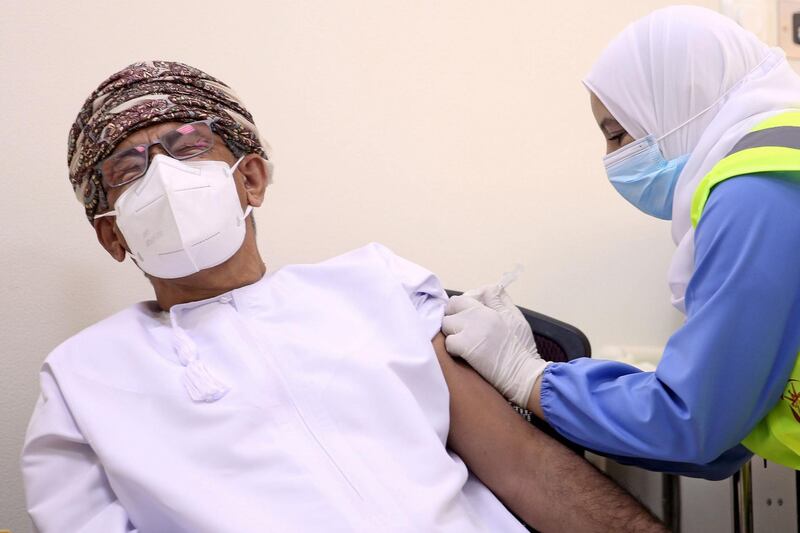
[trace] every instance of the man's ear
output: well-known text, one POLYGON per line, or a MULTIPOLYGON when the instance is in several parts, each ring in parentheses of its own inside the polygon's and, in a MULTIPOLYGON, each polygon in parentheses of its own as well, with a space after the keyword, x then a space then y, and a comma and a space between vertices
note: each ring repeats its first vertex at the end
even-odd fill
POLYGON ((98 241, 111 256, 119 262, 125 261, 126 253, 126 245, 118 229, 116 228, 114 218, 110 217, 105 217, 94 220, 93 224, 95 229, 98 241))
POLYGON ((255 207, 260 207, 264 199, 269 178, 269 165, 265 159, 258 155, 252 153, 245 156, 238 165, 237 170, 242 174, 244 187, 247 197, 248 205, 255 207))

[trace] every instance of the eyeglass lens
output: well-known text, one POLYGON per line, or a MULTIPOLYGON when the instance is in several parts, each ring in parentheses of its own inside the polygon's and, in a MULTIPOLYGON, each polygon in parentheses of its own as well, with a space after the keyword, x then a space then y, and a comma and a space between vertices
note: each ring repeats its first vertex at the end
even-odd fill
POLYGON ((109 187, 119 187, 140 177, 146 172, 149 161, 149 147, 155 144, 160 144, 171 157, 181 160, 197 156, 211 149, 214 141, 212 130, 208 122, 194 122, 185 124, 174 130, 167 132, 156 141, 148 145, 138 145, 106 159, 99 166, 102 173, 104 184, 109 187))

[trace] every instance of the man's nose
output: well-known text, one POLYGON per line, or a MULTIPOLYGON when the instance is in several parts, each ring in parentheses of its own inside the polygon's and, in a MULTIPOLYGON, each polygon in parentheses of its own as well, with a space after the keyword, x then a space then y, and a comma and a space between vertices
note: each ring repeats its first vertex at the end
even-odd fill
POLYGON ((149 160, 152 161, 153 157, 158 154, 167 156, 171 156, 163 147, 160 143, 150 145, 148 152, 149 160))

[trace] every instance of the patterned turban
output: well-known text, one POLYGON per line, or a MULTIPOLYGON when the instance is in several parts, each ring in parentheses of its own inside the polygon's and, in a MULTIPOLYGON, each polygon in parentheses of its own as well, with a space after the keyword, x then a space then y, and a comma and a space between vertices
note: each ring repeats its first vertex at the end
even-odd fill
POLYGON ((120 142, 135 131, 156 124, 169 121, 186 122, 217 118, 213 127, 236 157, 249 153, 256 153, 267 159, 268 146, 261 139, 253 118, 230 87, 202 71, 182 63, 165 61, 136 62, 105 80, 87 99, 70 130, 68 142, 69 177, 78 200, 84 205, 87 218, 91 222, 95 214, 109 208, 100 175, 94 168, 97 163, 109 156, 120 142))

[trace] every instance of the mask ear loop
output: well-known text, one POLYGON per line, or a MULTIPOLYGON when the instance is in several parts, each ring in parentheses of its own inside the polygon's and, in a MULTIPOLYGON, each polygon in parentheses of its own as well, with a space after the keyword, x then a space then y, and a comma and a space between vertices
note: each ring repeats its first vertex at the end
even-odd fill
MULTIPOLYGON (((243 214, 240 221, 244 221, 249 216, 253 209, 252 205, 248 205, 243 214)), ((231 174, 233 178, 233 174, 240 163, 244 158, 247 154, 241 156, 231 168, 231 174)))
POLYGON ((248 154, 244 154, 246 155, 241 156, 231 168, 231 173, 233 174, 240 163, 244 158, 248 154))
MULTIPOLYGON (((104 213, 95 215, 93 218, 95 220, 105 217, 112 216, 116 216, 117 214, 116 210, 112 210, 104 213)), ((127 257, 131 259, 135 263, 137 267, 141 269, 136 261, 133 251, 125 245, 124 249, 127 253, 127 257)))
POLYGON ((751 74, 759 69, 772 55, 768 53, 757 65, 748 72, 738 81, 707 107, 694 115, 687 120, 657 138, 656 141, 658 143, 665 138, 679 130, 704 114, 713 108, 731 93, 736 90, 750 78, 751 74))

